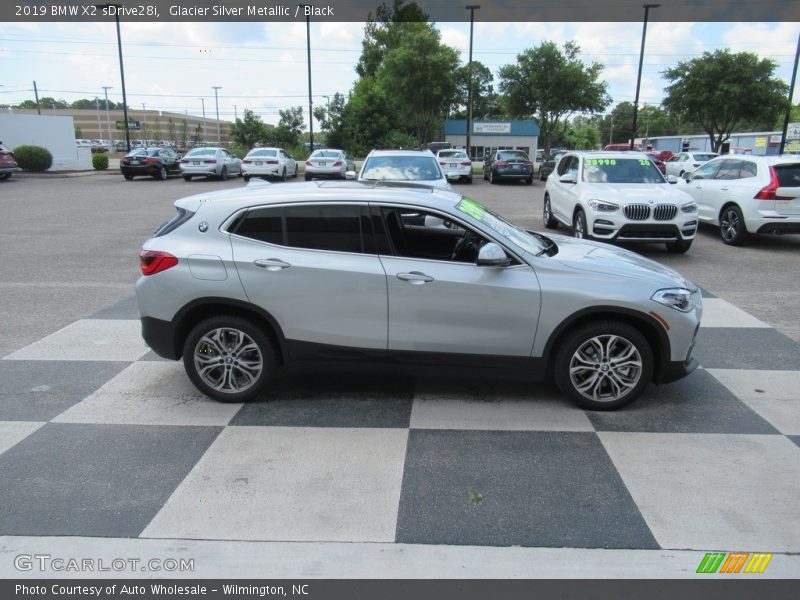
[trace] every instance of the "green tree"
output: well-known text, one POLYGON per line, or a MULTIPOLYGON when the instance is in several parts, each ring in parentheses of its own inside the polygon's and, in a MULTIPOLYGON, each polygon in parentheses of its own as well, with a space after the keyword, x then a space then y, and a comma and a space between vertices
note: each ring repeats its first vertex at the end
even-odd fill
POLYGON ((204 134, 202 126, 198 124, 195 129, 191 137, 191 140, 194 145, 200 145, 204 140, 204 134))
POLYGON ((96 109, 97 105, 94 100, 86 99, 79 99, 71 103, 69 107, 75 109, 85 109, 83 110, 96 109))
POLYGON ((374 76, 382 63, 387 52, 400 44, 403 38, 409 30, 408 25, 414 24, 419 30, 427 25, 428 16, 415 2, 408 3, 403 0, 393 0, 391 5, 383 4, 377 8, 374 16, 369 12, 362 42, 362 53, 356 68, 356 72, 361 78, 374 76))
POLYGON ((185 149, 188 145, 189 133, 189 129, 187 120, 183 119, 181 124, 180 131, 180 136, 181 148, 185 149))
POLYGON ((575 112, 591 113, 603 111, 611 101, 606 91, 608 84, 599 80, 603 66, 597 62, 586 66, 578 57, 580 49, 574 42, 567 42, 561 49, 553 42, 545 42, 536 47, 528 49, 517 56, 517 62, 500 68, 500 88, 507 96, 508 107, 514 117, 536 117, 539 123, 545 154, 549 153, 552 139, 565 127, 566 119, 575 112))
POLYGON ((443 116, 457 95, 457 82, 454 74, 458 67, 458 56, 455 50, 441 43, 439 31, 427 24, 422 28, 417 27, 418 23, 413 24, 399 46, 388 51, 376 74, 376 82, 394 102, 402 123, 406 124, 409 133, 415 136, 420 145, 430 141, 435 129, 439 128, 443 116))
POLYGON ((242 119, 237 118, 230 128, 230 134, 235 143, 244 147, 250 149, 265 139, 267 135, 267 127, 262 121, 260 116, 255 114, 252 110, 245 109, 244 114, 242 119))
POLYGON ((314 116, 319 122, 323 131, 326 133, 327 145, 337 148, 344 148, 345 144, 343 126, 343 120, 346 103, 345 95, 337 92, 332 98, 328 105, 315 107, 314 112, 314 116))
POLYGON ((17 108, 24 109, 36 109, 37 106, 35 101, 33 100, 28 99, 21 102, 17 104, 17 108))
POLYGON ((663 72, 664 78, 672 83, 664 89, 666 93, 663 104, 667 109, 687 121, 697 123, 708 136, 715 151, 719 151, 722 144, 742 122, 762 120, 766 123, 773 123, 781 110, 785 108, 788 86, 774 75, 777 64, 772 58, 761 59, 757 54, 748 52, 733 53, 725 49, 704 53, 702 57, 679 62, 678 65, 663 72))
POLYGON ((273 145, 288 148, 296 147, 299 144, 305 125, 303 114, 303 109, 300 105, 283 110, 279 110, 280 119, 278 124, 275 128, 268 130, 265 138, 267 142, 273 145))
POLYGON ((174 119, 170 117, 167 124, 167 132, 169 139, 170 143, 174 143, 177 141, 176 134, 176 125, 174 119))
MULTIPOLYGON (((493 84, 493 76, 490 69, 478 61, 473 61, 473 91, 472 100, 473 110, 472 115, 474 119, 500 119, 506 117, 505 107, 499 94, 495 92, 493 84)), ((467 119, 467 113, 469 82, 469 64, 467 63, 458 68, 455 75, 458 90, 454 105, 449 112, 449 117, 457 119, 467 119)))

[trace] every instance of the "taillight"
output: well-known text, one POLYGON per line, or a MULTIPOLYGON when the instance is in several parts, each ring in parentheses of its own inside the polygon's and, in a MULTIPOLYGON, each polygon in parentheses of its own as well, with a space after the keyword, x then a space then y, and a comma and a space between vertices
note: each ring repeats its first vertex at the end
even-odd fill
POLYGON ((495 162, 495 166, 508 166, 509 163, 506 161, 499 161, 499 160, 495 162))
POLYGON ((777 196, 777 190, 780 186, 780 183, 778 179, 777 173, 774 167, 770 166, 769 169, 770 179, 770 183, 764 187, 755 195, 754 199, 765 200, 791 200, 791 197, 777 196))
POLYGON ((305 165, 309 166, 313 166, 313 164, 310 160, 306 160, 308 161, 305 161, 305 165))
POLYGON ((158 163, 158 159, 152 158, 147 158, 142 161, 144 165, 145 164, 156 164, 158 163))
POLYGON ((279 161, 277 160, 270 160, 265 162, 268 164, 279 164, 279 161))
POLYGON ((443 161, 439 161, 439 164, 442 165, 446 165, 447 163, 443 161))
POLYGON ((472 163, 469 161, 462 161, 460 164, 463 166, 471 166, 472 163))
POLYGON ((215 159, 207 159, 203 161, 206 164, 216 164, 217 160, 215 159))
POLYGON ((336 161, 333 166, 338 167, 338 166, 342 166, 342 161, 336 161))
POLYGON ((243 159, 242 164, 251 164, 251 161, 249 160, 244 160, 243 159))
POLYGON ((121 164, 129 164, 129 160, 127 158, 123 158, 122 160, 121 158, 121 164))
POLYGON ((181 159, 180 161, 181 163, 186 164, 190 162, 190 160, 186 159, 181 159))
POLYGON ((178 264, 178 259, 173 255, 169 253, 160 251, 152 251, 142 250, 140 253, 140 265, 143 275, 148 276, 164 271, 178 264))
POLYGON ((526 166, 533 166, 533 163, 530 161, 523 161, 523 165, 526 166))

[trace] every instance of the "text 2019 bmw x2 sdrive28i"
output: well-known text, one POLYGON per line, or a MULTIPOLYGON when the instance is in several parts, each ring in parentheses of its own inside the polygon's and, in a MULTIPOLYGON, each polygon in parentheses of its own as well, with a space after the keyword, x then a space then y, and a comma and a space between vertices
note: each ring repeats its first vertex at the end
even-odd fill
POLYGON ((476 201, 457 193, 426 188, 340 182, 313 182, 284 187, 262 186, 198 195, 176 201, 176 217, 161 226, 141 251, 142 276, 136 286, 145 342, 160 356, 183 361, 190 380, 205 394, 221 401, 238 402, 253 399, 273 377, 280 366, 324 359, 358 361, 377 360, 383 364, 460 366, 497 369, 496 377, 524 368, 534 380, 552 376, 563 393, 585 409, 617 409, 641 395, 650 382, 666 383, 687 375, 697 366, 691 355, 701 318, 701 295, 697 287, 674 271, 626 250, 595 242, 522 230, 476 201))

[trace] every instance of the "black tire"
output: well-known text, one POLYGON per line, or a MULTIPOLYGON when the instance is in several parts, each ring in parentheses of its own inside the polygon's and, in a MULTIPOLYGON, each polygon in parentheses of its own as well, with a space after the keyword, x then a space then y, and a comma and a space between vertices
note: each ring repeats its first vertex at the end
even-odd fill
POLYGON ((168 173, 166 167, 162 165, 160 168, 159 172, 153 177, 156 179, 162 180, 162 181, 167 179, 168 175, 168 173))
POLYGON ((682 254, 687 252, 690 248, 692 244, 692 240, 680 240, 682 241, 667 243, 666 248, 669 253, 678 254, 682 254))
POLYGON ((533 177, 531 177, 525 180, 525 181, 527 185, 532 185, 533 183, 533 177))
POLYGON ((572 228, 573 236, 580 239, 592 239, 588 232, 587 224, 585 215, 583 211, 579 209, 574 215, 572 228))
POLYGON ((243 175, 244 180, 245 182, 249 182, 250 178, 251 178, 250 175, 243 175))
POLYGON ((558 229, 558 221, 554 218, 552 214, 550 197, 547 195, 545 195, 543 207, 543 217, 544 227, 548 229, 558 229))
MULTIPOLYGON (((601 321, 582 326, 570 332, 559 341, 554 367, 554 378, 562 393, 583 408, 591 410, 614 410, 639 398, 653 377, 654 367, 654 355, 647 339, 634 327, 625 323, 613 321, 601 321), (619 338, 611 343, 611 352, 621 351, 627 346, 635 349, 632 359, 639 363, 638 367, 629 365, 614 369, 610 356, 603 357, 582 352, 583 360, 576 361, 576 366, 583 367, 583 371, 571 372, 572 362, 579 349, 585 344, 589 351, 596 350, 596 346, 589 344, 590 340, 597 339, 605 350, 609 348, 603 342, 611 340, 611 335, 619 338), (589 397, 580 391, 577 386, 582 382, 591 385, 586 391, 598 392, 595 397, 589 397), (630 387, 615 394, 614 381, 627 383, 630 387), (592 385, 590 377, 592 373, 597 373, 597 384, 592 385), (586 359, 597 358, 598 362, 593 364, 586 363, 586 359)), ((631 364, 631 359, 624 361, 631 364)))
POLYGON ((310 181, 312 180, 312 176, 310 174, 306 173, 304 176, 305 181, 310 181))
POLYGON ((125 180, 129 181, 133 180, 133 175, 125 174, 123 175, 125 180))
MULTIPOLYGON (((259 395, 265 386, 274 375, 276 366, 276 352, 270 339, 261 329, 244 318, 223 315, 209 318, 197 324, 190 332, 185 341, 183 348, 183 361, 186 372, 193 384, 204 394, 219 401, 233 403, 250 401, 259 395), (196 354, 206 356, 206 351, 210 361, 220 354, 213 346, 201 344, 202 337, 216 330, 236 331, 249 337, 258 349, 247 352, 245 356, 252 364, 260 359, 261 367, 253 382, 240 392, 219 390, 213 387, 200 374, 195 359, 196 354)), ((209 378, 219 375, 225 383, 224 377, 234 377, 243 371, 236 360, 242 356, 231 353, 219 356, 219 366, 214 366, 208 373, 209 378)), ((231 347, 222 345, 225 351, 230 351, 231 347)), ((246 381, 239 377, 238 382, 246 381)))
POLYGON ((184 181, 188 182, 191 181, 192 177, 191 175, 184 175, 183 177, 184 181))
POLYGON ((293 174, 292 176, 293 178, 297 178, 298 176, 298 169, 297 165, 295 165, 295 169, 293 174))
POLYGON ((280 179, 281 177, 281 181, 285 182, 287 180, 287 176, 286 169, 284 166, 280 179))
POLYGON ((467 181, 468 184, 472 184, 473 182, 473 177, 471 176, 469 176, 466 181, 467 181))
POLYGON ((4 174, 0 174, 0 180, 5 180, 9 179, 12 175, 12 173, 2 173, 4 174))
POLYGON ((227 167, 223 166, 222 171, 221 169, 220 179, 224 181, 228 179, 228 174, 227 167))
MULTIPOLYGON (((489 183, 491 184, 496 184, 494 170, 492 169, 490 169, 489 174, 489 183)), ((499 177, 498 180, 499 182, 499 177)))
POLYGON ((729 205, 724 207, 720 214, 720 233, 722 241, 727 245, 736 246, 742 246, 746 241, 748 236, 743 215, 739 207, 735 205, 729 205))
POLYGON ((485 182, 486 180, 487 182, 488 178, 485 168, 482 171, 482 177, 485 182))

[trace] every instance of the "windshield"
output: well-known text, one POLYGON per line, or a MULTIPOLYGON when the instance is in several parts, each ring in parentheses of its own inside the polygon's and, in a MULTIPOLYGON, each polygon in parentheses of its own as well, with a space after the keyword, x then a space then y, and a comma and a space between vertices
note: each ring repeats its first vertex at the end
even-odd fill
POLYGON ((203 156, 216 156, 216 149, 192 149, 186 156, 198 157, 203 156))
POLYGON ((521 151, 505 151, 497 153, 497 160, 503 160, 510 161, 508 160, 521 161, 527 161, 528 159, 527 155, 521 151))
POLYGON ((633 183, 637 184, 666 183, 666 181, 654 163, 648 158, 615 159, 603 158, 586 158, 584 162, 583 173, 584 181, 590 183, 633 183))
POLYGON ((519 228, 497 214, 492 212, 478 202, 468 197, 463 197, 461 201, 456 205, 456 209, 468 215, 492 229, 495 233, 528 252, 538 254, 547 247, 547 242, 542 238, 519 228))
POLYGON ((702 161, 706 162, 709 161, 718 156, 718 154, 708 153, 710 154, 697 154, 697 153, 693 155, 695 161, 702 161))
POLYGON ((466 151, 454 150, 452 151, 440 151, 437 155, 441 158, 457 158, 462 159, 460 158, 467 159, 466 151))
POLYGON ((430 181, 444 178, 436 160, 433 156, 376 156, 368 159, 363 168, 360 178, 364 180, 416 181, 430 181))
POLYGON ((339 158, 341 154, 339 151, 333 150, 318 150, 313 153, 309 158, 339 158))
POLYGON ((274 157, 277 155, 277 151, 273 149, 262 149, 258 150, 253 150, 248 153, 248 157, 274 157))

